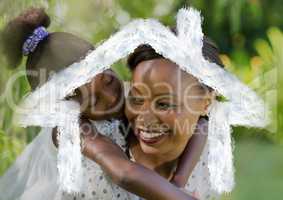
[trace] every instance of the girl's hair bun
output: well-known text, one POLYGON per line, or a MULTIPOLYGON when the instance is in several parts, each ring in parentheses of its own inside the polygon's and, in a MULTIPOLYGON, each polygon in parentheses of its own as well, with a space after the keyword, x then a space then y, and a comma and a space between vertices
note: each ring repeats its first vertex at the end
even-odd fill
POLYGON ((34 30, 40 26, 44 26, 46 29, 50 24, 50 18, 46 13, 43 8, 30 8, 25 11, 17 17, 9 22, 1 33, 1 45, 2 51, 5 56, 9 66, 14 68, 18 66, 21 62, 23 56, 22 49, 24 43, 27 38, 32 34, 34 30))

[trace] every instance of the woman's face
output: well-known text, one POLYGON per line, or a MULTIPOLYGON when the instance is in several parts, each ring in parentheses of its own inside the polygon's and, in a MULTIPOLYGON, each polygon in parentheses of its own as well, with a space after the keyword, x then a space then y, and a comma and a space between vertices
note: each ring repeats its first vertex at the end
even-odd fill
POLYGON ((81 111, 83 116, 90 119, 95 120, 102 120, 111 118, 118 117, 123 113, 124 105, 124 94, 123 87, 121 82, 111 70, 108 70, 95 76, 92 81, 82 86, 76 91, 77 95, 76 99, 77 98, 81 105, 81 111))
POLYGON ((138 64, 133 72, 132 86, 130 90, 126 105, 126 115, 133 128, 134 133, 138 140, 141 148, 144 153, 149 154, 168 156, 168 158, 176 159, 183 151, 189 139, 192 135, 195 127, 201 115, 205 115, 208 107, 211 101, 212 95, 207 88, 201 85, 196 78, 182 71, 177 65, 170 61, 165 59, 153 59, 155 60, 144 61, 138 64))

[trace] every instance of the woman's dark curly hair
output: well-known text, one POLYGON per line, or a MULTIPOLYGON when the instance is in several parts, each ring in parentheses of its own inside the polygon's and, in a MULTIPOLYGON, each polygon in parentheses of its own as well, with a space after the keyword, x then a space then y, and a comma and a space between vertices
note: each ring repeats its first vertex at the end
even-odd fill
MULTIPOLYGON (((157 53, 156 52, 150 45, 141 45, 128 57, 127 64, 128 62, 128 67, 132 70, 141 62, 143 61, 161 58, 163 58, 163 56, 157 53)), ((224 67, 224 66, 219 56, 219 51, 215 43, 206 36, 205 35, 203 39, 203 43, 202 52, 204 57, 209 61, 217 64, 222 67, 224 67)), ((171 30, 176 34, 175 28, 171 30)))

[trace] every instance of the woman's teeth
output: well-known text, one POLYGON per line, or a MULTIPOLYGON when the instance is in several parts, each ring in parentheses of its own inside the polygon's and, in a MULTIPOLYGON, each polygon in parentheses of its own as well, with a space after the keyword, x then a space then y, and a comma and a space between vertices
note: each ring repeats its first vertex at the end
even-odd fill
POLYGON ((146 139, 150 139, 158 137, 167 134, 164 132, 157 133, 151 132, 151 133, 144 131, 140 131, 141 136, 146 139))

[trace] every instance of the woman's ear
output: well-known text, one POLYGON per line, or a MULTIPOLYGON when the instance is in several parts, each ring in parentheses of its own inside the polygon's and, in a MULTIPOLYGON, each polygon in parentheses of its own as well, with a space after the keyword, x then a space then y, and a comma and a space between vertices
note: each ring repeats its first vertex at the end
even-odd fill
POLYGON ((204 112, 200 115, 203 116, 207 116, 209 112, 210 108, 210 106, 215 99, 216 97, 216 93, 213 89, 212 91, 209 91, 209 93, 206 98, 204 102, 204 112))

